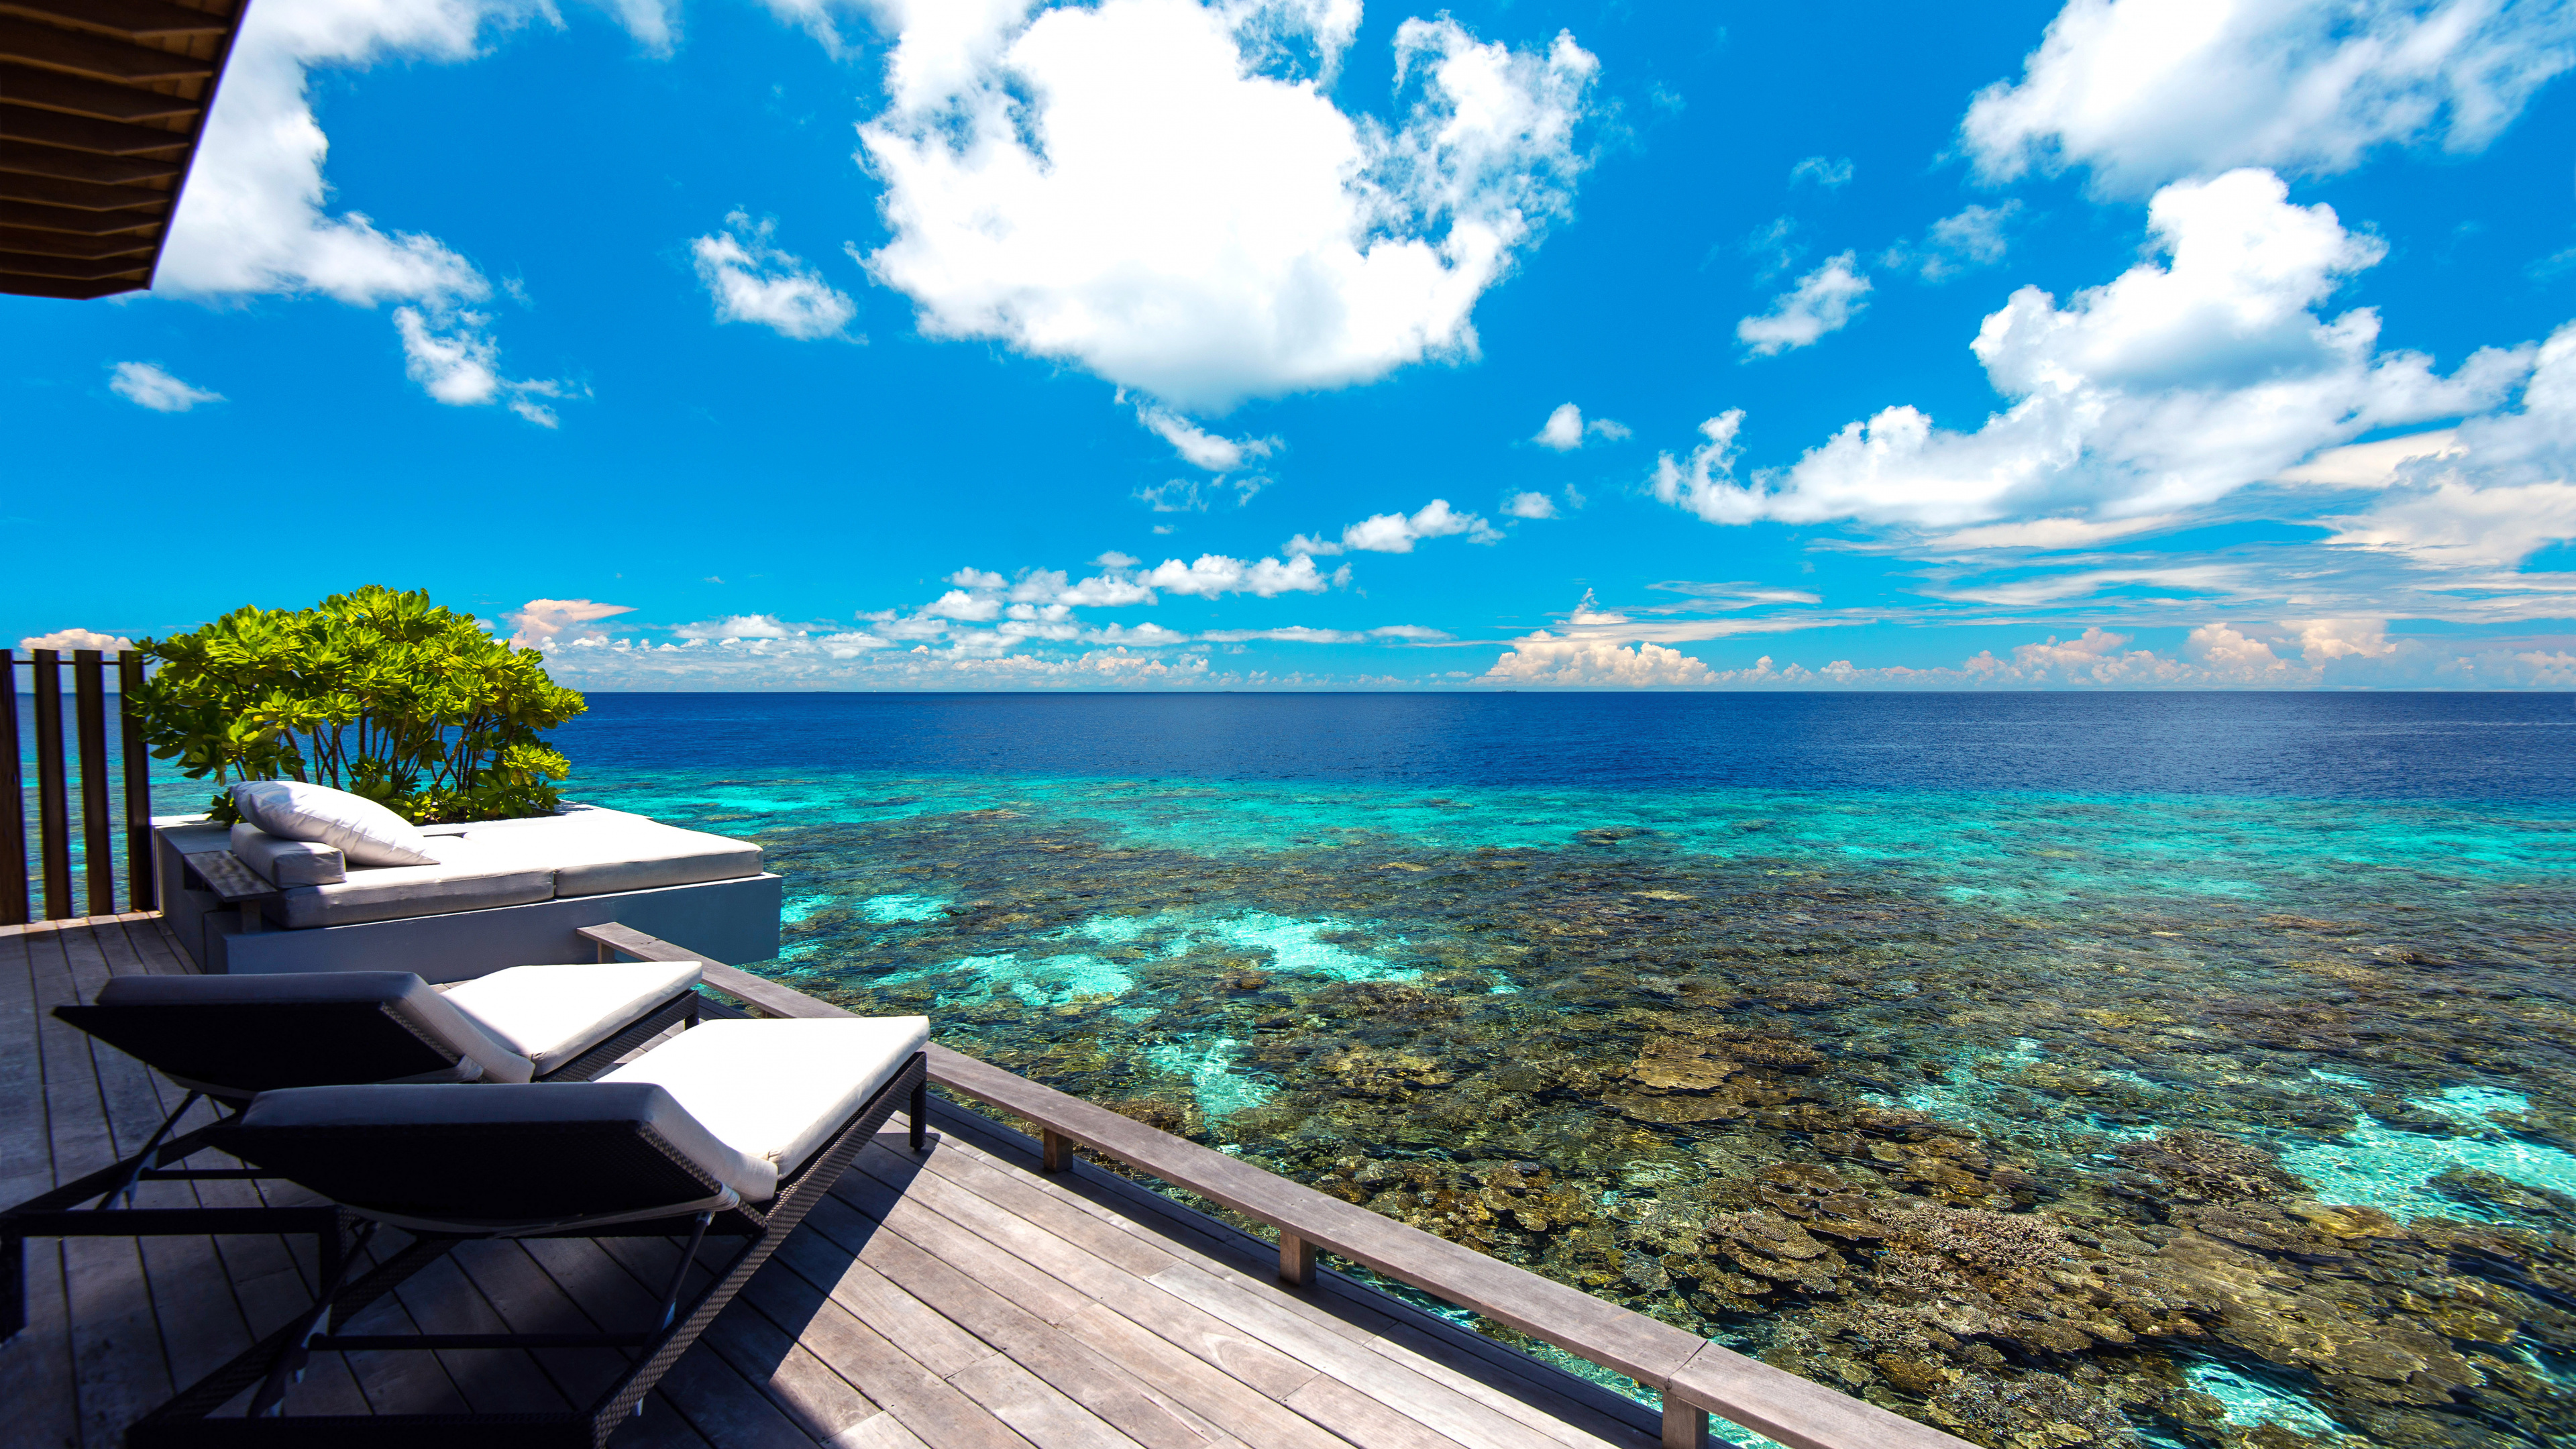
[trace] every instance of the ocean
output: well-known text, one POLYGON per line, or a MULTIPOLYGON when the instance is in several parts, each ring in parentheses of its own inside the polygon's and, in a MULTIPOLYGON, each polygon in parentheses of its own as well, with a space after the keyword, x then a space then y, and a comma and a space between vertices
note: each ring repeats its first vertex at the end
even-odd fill
POLYGON ((760 841, 788 889, 783 956, 750 966, 862 1012, 926 1012, 945 1043, 1988 1444, 2528 1445, 2576 1437, 2576 704, 2565 694, 795 696, 601 695, 555 738, 577 766, 567 796, 760 841))

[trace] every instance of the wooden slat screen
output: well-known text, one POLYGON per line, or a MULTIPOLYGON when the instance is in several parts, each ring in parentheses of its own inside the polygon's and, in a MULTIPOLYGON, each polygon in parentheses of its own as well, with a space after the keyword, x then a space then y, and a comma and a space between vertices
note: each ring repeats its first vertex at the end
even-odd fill
POLYGON ((122 795, 127 910, 151 910, 156 903, 150 821, 149 756, 132 698, 144 678, 143 656, 132 650, 118 652, 118 746, 124 768, 113 770, 105 702, 107 656, 97 649, 72 652, 74 723, 65 739, 61 652, 0 650, 0 757, 0 925, 116 913, 118 794, 122 795), (82 908, 75 910, 70 791, 76 762, 80 800, 82 908), (26 792, 31 772, 35 795, 35 869, 30 870, 26 792), (33 772, 23 758, 32 722, 33 772), (122 773, 121 793, 110 777, 122 773), (21 687, 32 702, 22 709, 21 687))

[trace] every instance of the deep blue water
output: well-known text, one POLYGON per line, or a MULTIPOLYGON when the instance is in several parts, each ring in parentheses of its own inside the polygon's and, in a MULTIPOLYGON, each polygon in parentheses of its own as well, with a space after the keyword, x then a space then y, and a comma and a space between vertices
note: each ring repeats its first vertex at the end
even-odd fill
POLYGON ((1446 695, 876 695, 592 695, 590 713, 558 732, 558 743, 584 765, 652 770, 821 771, 1361 782, 1418 786, 1579 787, 1607 790, 1736 787, 1829 791, 1952 790, 2542 803, 2576 800, 2576 696, 2561 694, 2072 693, 2068 694, 1446 695))

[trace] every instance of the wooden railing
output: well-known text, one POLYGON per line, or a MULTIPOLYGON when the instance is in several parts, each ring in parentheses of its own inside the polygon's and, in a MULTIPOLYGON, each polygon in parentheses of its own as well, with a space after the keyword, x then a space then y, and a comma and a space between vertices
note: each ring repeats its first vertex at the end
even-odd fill
MULTIPOLYGON (((1677 1328, 1182 1139, 934 1043, 928 1050, 931 1083, 1029 1120, 1042 1129, 1042 1170, 1067 1171, 1079 1146, 1271 1226, 1278 1235, 1281 1280, 1299 1286, 1313 1282, 1318 1250, 1347 1259, 1628 1377, 1662 1396, 1665 1449, 1702 1449, 1712 1414, 1796 1449, 1970 1449, 1964 1441, 1677 1328)), ((701 963, 706 985, 780 1017, 842 1017, 854 1014, 778 983, 613 923, 579 930, 605 960, 616 957, 701 963)))
MULTIPOLYGON (((116 912, 115 850, 105 703, 106 656, 99 650, 72 650, 71 665, 85 891, 84 909, 74 910, 69 763, 64 736, 62 654, 40 648, 21 660, 15 651, 0 650, 6 676, 0 699, 0 822, 0 925, 116 912), (38 871, 31 874, 26 835, 26 781, 22 764, 27 728, 34 736, 38 871), (19 670, 31 670, 32 720, 20 719, 19 670)), ((128 910, 153 909, 148 753, 131 699, 144 678, 142 654, 127 649, 116 654, 128 910)))

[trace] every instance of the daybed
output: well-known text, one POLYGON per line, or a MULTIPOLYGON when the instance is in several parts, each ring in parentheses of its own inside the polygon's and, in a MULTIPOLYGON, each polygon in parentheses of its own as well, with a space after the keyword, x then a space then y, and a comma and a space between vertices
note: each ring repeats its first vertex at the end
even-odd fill
POLYGON ((690 941, 718 960, 761 960, 777 956, 780 878, 763 870, 760 846, 615 810, 573 805, 552 816, 422 829, 437 849, 436 865, 352 865, 330 846, 277 839, 250 825, 220 826, 202 816, 155 819, 156 865, 166 922, 203 971, 239 974, 286 971, 397 970, 448 983, 524 962, 573 959, 588 952, 574 931, 617 920, 651 934, 690 941))

